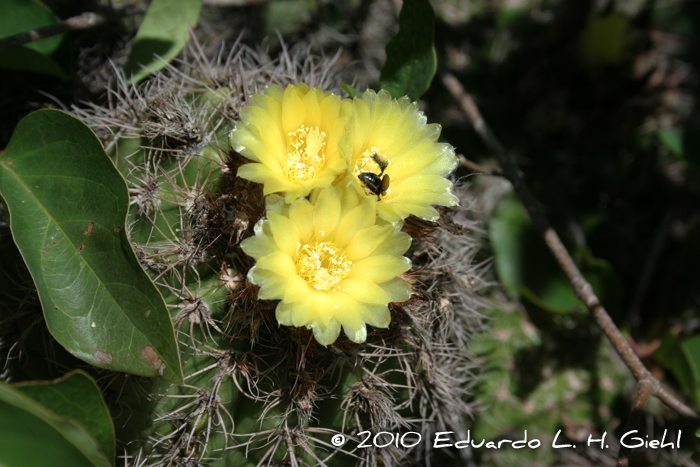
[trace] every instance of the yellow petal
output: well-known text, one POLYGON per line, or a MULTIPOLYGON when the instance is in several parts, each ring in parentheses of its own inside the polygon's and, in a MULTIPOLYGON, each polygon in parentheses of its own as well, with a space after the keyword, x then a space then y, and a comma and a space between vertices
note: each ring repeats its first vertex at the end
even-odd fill
POLYGON ((289 218, 298 226, 300 241, 303 244, 307 244, 310 242, 313 235, 313 220, 314 206, 307 200, 301 199, 290 205, 289 212, 289 218))
POLYGON ((364 322, 361 322, 360 326, 354 327, 348 326, 343 324, 342 326, 345 333, 350 340, 356 343, 364 343, 367 337, 367 332, 366 327, 364 322))
POLYGON ((386 255, 401 256, 408 250, 412 241, 410 236, 404 232, 396 232, 395 235, 390 236, 387 240, 381 243, 373 253, 375 255, 386 255))
POLYGON ((336 290, 327 292, 333 303, 333 315, 343 326, 347 326, 354 329, 359 329, 363 325, 360 306, 362 305, 342 290, 336 290))
POLYGON ((422 219, 432 222, 436 222, 439 218, 439 214, 436 209, 429 205, 425 205, 402 203, 397 200, 395 203, 390 204, 378 203, 377 212, 385 219, 390 222, 395 222, 403 218, 399 214, 404 214, 404 218, 411 214, 422 219))
POLYGON ((314 231, 317 241, 324 241, 331 238, 340 217, 340 201, 336 190, 332 189, 326 189, 320 191, 316 200, 313 219, 314 231))
POLYGON ((314 336, 318 342, 322 345, 326 346, 331 344, 335 342, 340 332, 340 324, 337 320, 333 319, 326 325, 318 323, 314 323, 311 327, 313 330, 314 336))
POLYGON ((305 108, 296 87, 292 86, 288 86, 285 90, 282 105, 282 127, 285 134, 298 130, 304 122, 305 116, 305 108))
POLYGON ((283 300, 286 302, 293 302, 307 300, 312 291, 307 282, 299 276, 295 274, 290 277, 289 278, 287 286, 283 300))
POLYGON ((279 250, 278 246, 274 242, 272 238, 265 235, 254 235, 254 236, 244 239, 240 244, 242 250, 248 255, 256 259, 256 260, 279 250))
POLYGON ((266 195, 273 193, 286 193, 290 191, 300 189, 299 183, 291 182, 282 176, 277 174, 273 174, 265 178, 264 185, 263 194, 266 195))
POLYGON ((294 302, 292 318, 294 326, 310 326, 316 323, 327 325, 330 321, 333 315, 332 304, 328 295, 326 292, 311 290, 306 300, 294 302))
POLYGON ((391 300, 385 291, 374 282, 370 280, 361 278, 347 278, 340 282, 340 289, 357 301, 362 303, 381 304, 388 304, 391 300))
POLYGON ((385 328, 389 326, 391 319, 391 314, 386 304, 382 305, 363 304, 361 311, 364 322, 375 327, 381 328, 385 328))
POLYGON ((391 183, 392 192, 396 191, 419 192, 431 192, 440 193, 448 191, 452 186, 452 182, 440 175, 418 175, 404 178, 391 183))
POLYGON ((345 249, 346 256, 353 262, 363 259, 373 253, 377 247, 389 237, 395 230, 394 225, 388 225, 382 226, 374 225, 356 233, 351 240, 345 249))
POLYGON ((365 229, 373 225, 376 217, 374 203, 372 198, 366 198, 361 204, 347 211, 339 222, 334 242, 339 247, 345 247, 360 230, 365 229))
POLYGON ((296 274, 296 268, 292 259, 286 254, 280 251, 279 251, 258 259, 255 267, 259 269, 262 268, 274 273, 282 277, 288 278, 296 274))
POLYGON ((260 163, 251 163, 240 166, 237 172, 237 176, 257 183, 264 183, 268 177, 274 176, 273 172, 266 166, 260 163))
POLYGON ((319 127, 323 124, 321 117, 321 110, 318 100, 319 96, 316 92, 311 93, 311 92, 305 95, 302 100, 305 110, 305 120, 304 125, 310 127, 319 127))
POLYGON ((406 301, 410 298, 412 292, 410 284, 405 280, 399 277, 396 277, 388 281, 378 284, 390 298, 390 302, 398 303, 406 301))
MULTIPOLYGON (((272 84, 267 86, 265 90, 265 95, 268 95, 276 101, 278 102, 282 102, 285 90, 279 85, 272 84)), ((255 95, 251 97, 251 103, 254 103, 253 99, 259 95, 255 95)))
POLYGON ((281 299, 284 295, 287 283, 287 279, 275 273, 259 267, 255 266, 248 272, 248 279, 254 284, 258 285, 260 289, 258 293, 258 298, 266 300, 270 299, 281 299))
POLYGON ((296 224, 288 218, 273 212, 268 212, 268 218, 269 226, 272 232, 275 242, 283 253, 284 252, 290 258, 295 256, 299 243, 299 232, 296 224))
POLYGON ((278 303, 276 310, 276 319, 280 324, 289 326, 293 325, 292 318, 292 314, 293 308, 292 304, 284 301, 278 303))
POLYGON ((396 276, 405 272, 411 267, 411 262, 407 258, 390 255, 373 255, 354 263, 352 270, 347 278, 363 278, 378 283, 389 281, 396 276))

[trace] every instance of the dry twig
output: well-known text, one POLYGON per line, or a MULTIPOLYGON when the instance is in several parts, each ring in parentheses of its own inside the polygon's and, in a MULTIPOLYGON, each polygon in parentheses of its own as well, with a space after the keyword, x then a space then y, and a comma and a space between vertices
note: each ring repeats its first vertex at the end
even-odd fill
MULTIPOLYGON (((681 415, 694 418, 699 417, 695 411, 672 394, 653 376, 640 360, 616 326, 592 289, 579 270, 557 234, 550 225, 539 204, 527 187, 515 164, 508 156, 505 149, 492 132, 481 115, 474 101, 455 77, 446 73, 442 78, 442 82, 468 117, 474 128, 486 145, 494 154, 505 176, 510 182, 548 246, 567 276, 577 296, 586 306, 598 324, 639 383, 638 393, 633 406, 633 413, 643 410, 650 395, 655 395, 669 407, 681 415)), ((626 453, 621 451, 618 461, 619 466, 627 465, 626 453)))

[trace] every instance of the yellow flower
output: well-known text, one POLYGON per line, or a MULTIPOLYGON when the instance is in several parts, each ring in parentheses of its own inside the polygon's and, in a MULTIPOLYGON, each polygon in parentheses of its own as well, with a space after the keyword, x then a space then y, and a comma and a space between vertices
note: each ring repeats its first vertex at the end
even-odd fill
POLYGON ((342 327, 349 339, 359 343, 366 340, 366 324, 382 328, 387 327, 391 321, 387 303, 406 301, 411 295, 410 285, 399 276, 411 267, 410 260, 403 256, 411 244, 410 236, 399 231, 397 226, 384 222, 376 224, 375 200, 368 197, 362 198, 353 190, 331 187, 314 191, 308 199, 299 199, 288 205, 278 196, 268 197, 267 218, 255 225, 255 235, 244 240, 241 245, 244 252, 257 260, 248 275, 249 281, 260 286, 259 299, 281 299, 276 309, 276 317, 280 324, 311 328, 317 341, 323 345, 332 344, 337 338, 342 327))
POLYGON ((455 206, 460 201, 452 192, 452 182, 444 177, 458 165, 453 148, 447 144, 437 142, 441 127, 436 124, 427 125, 425 116, 409 98, 392 99, 389 93, 383 90, 376 93, 368 89, 361 98, 355 98, 353 102, 353 113, 346 133, 340 144, 343 155, 349 164, 350 183, 367 196, 378 198, 377 211, 386 221, 394 222, 412 215, 435 222, 439 217, 438 211, 430 205, 455 206))
POLYGON ((285 90, 276 85, 269 86, 264 93, 251 96, 251 104, 242 110, 240 120, 230 136, 232 146, 238 153, 256 162, 240 166, 238 176, 264 185, 264 194, 283 193, 288 204, 298 197, 307 196, 313 188, 329 186, 347 166, 338 149, 338 141, 343 135, 351 107, 350 100, 341 101, 340 97, 316 88, 311 89, 305 84, 288 86, 285 90))

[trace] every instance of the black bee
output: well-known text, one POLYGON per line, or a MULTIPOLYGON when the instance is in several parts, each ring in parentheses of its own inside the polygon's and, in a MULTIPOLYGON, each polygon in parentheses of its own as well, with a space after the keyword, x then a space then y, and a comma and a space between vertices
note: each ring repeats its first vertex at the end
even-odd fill
POLYGON ((387 161, 383 160, 378 153, 374 153, 372 157, 380 168, 380 172, 378 175, 372 172, 363 172, 358 175, 358 179, 374 194, 377 195, 379 202, 381 200, 380 196, 384 194, 389 187, 390 181, 389 175, 384 173, 388 165, 387 161))

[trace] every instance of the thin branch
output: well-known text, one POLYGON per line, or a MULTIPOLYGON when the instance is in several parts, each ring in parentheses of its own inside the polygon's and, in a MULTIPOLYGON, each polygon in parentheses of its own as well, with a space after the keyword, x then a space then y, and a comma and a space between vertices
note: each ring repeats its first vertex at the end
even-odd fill
POLYGON ((481 115, 474 101, 454 76, 445 73, 442 78, 443 83, 468 117, 474 128, 486 145, 494 154, 506 178, 512 183, 513 187, 533 221, 535 226, 543 236, 548 246, 567 276, 578 298, 584 303, 595 319, 626 365, 630 369, 640 385, 649 386, 652 393, 672 409, 684 416, 698 418, 697 413, 668 391, 645 367, 616 326, 594 292, 591 286, 582 275, 557 234, 550 225, 542 209, 525 184, 515 164, 508 156, 503 146, 493 134, 481 115))
POLYGON ((135 5, 111 12, 110 14, 104 15, 92 12, 86 12, 74 17, 65 20, 61 22, 0 39, 0 52, 21 46, 25 44, 63 33, 79 30, 90 29, 121 17, 145 12, 144 5, 135 5))

